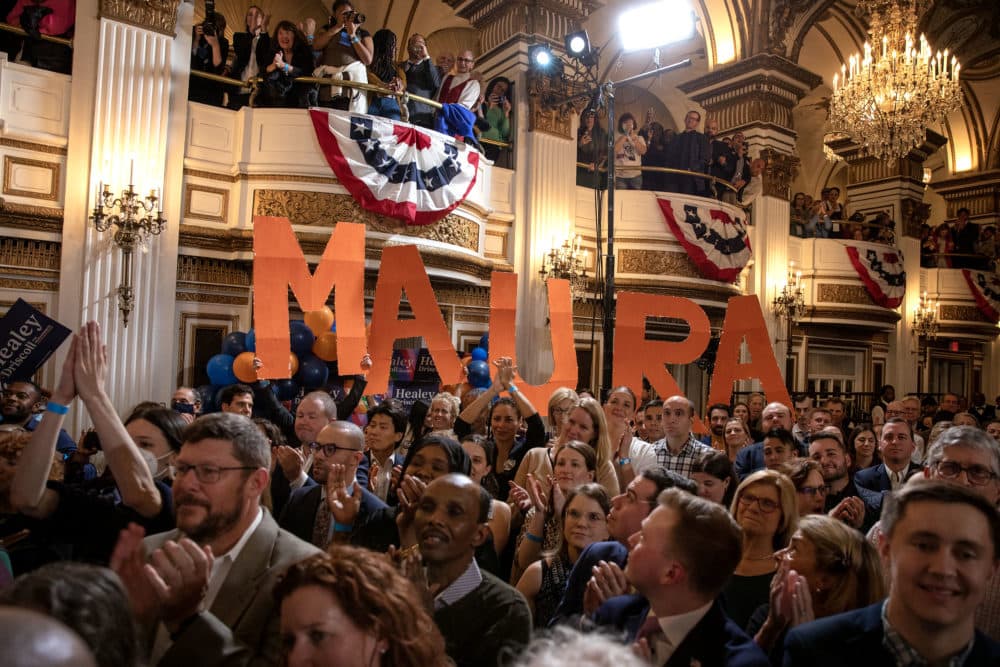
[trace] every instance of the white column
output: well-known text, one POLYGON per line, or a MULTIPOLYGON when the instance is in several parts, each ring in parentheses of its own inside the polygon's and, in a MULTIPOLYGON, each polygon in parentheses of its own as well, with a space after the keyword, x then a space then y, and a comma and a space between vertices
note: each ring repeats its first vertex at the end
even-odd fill
MULTIPOLYGON (((759 298, 771 341, 787 338, 786 321, 775 316, 771 310, 771 302, 787 281, 789 257, 789 201, 771 196, 761 196, 753 203, 752 218, 754 222, 751 240, 754 259, 754 266, 748 287, 759 298)), ((774 344, 774 353, 784 376, 788 342, 774 344)))
POLYGON ((900 312, 901 318, 896 327, 894 335, 890 337, 890 364, 886 374, 886 382, 895 386, 899 396, 915 391, 917 387, 918 341, 912 333, 911 325, 914 313, 918 308, 922 291, 929 288, 921 285, 920 254, 920 243, 918 239, 900 235, 897 239, 897 247, 903 252, 906 275, 906 292, 900 312))
POLYGON ((90 18, 98 15, 96 0, 82 0, 77 27, 77 43, 90 45, 76 49, 73 78, 73 106, 70 127, 67 182, 58 319, 74 328, 89 319, 100 322, 107 342, 110 368, 108 390, 120 413, 141 400, 166 400, 172 391, 172 362, 176 336, 173 321, 179 219, 181 215, 181 186, 192 7, 184 3, 180 8, 181 26, 177 38, 113 20, 90 18), (116 196, 128 185, 130 166, 134 161, 134 187, 143 197, 154 187, 162 193, 167 228, 135 253, 133 265, 134 306, 127 328, 122 324, 117 295, 123 254, 112 242, 113 230, 99 234, 88 218, 94 205, 99 180, 109 184, 116 196))
MULTIPOLYGON (((543 254, 552 248, 553 239, 557 245, 576 233, 574 223, 576 217, 575 168, 576 153, 575 140, 542 132, 522 130, 518 137, 517 188, 524 195, 518 197, 520 210, 516 230, 514 265, 519 276, 517 353, 521 372, 529 382, 538 383, 548 379, 553 367, 551 337, 546 325, 548 310, 547 292, 539 275, 543 254)), ((521 125, 527 126, 528 104, 523 105, 525 122, 521 125)))

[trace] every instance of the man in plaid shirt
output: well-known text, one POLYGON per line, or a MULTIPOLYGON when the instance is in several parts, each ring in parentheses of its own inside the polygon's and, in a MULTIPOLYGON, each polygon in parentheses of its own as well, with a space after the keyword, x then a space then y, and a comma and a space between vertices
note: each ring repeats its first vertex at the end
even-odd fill
POLYGON ((713 451, 711 447, 697 441, 691 432, 692 421, 694 414, 694 404, 686 397, 677 395, 664 400, 662 424, 666 436, 653 444, 658 465, 689 478, 694 462, 707 452, 713 451))

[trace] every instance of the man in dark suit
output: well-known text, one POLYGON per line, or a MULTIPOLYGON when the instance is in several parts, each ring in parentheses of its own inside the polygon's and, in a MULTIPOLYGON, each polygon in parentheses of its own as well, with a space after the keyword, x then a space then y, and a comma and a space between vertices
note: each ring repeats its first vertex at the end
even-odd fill
POLYGON ((625 492, 612 499, 612 508, 606 520, 611 541, 593 543, 582 552, 570 573, 564 595, 550 625, 565 624, 578 625, 581 615, 589 616, 607 599, 624 593, 628 585, 623 573, 628 557, 628 539, 640 530, 642 522, 652 510, 660 493, 668 488, 679 488, 697 496, 698 488, 694 481, 658 466, 646 470, 632 480, 625 492))
POLYGON ((837 427, 831 425, 812 436, 809 446, 809 456, 821 465, 821 473, 827 488, 824 509, 829 515, 865 532, 877 521, 881 510, 882 494, 868 489, 857 487, 851 479, 849 473, 852 461, 846 449, 841 432, 837 427))
MULTIPOLYGON (((270 15, 264 13, 260 7, 252 4, 247 10, 245 21, 245 32, 234 32, 233 37, 233 45, 234 57, 231 66, 227 68, 226 75, 244 82, 264 72, 272 57, 270 39, 267 31, 270 15)), ((249 104, 249 87, 232 87, 230 92, 227 106, 232 109, 238 109, 249 104)))
MULTIPOLYGON (((406 75, 407 92, 426 98, 433 98, 440 86, 442 75, 439 69, 435 65, 428 53, 425 39, 421 34, 415 33, 407 40, 407 51, 408 59, 400 64, 406 75)), ((410 100, 408 104, 410 114, 409 123, 429 128, 433 126, 434 109, 427 104, 410 100)))
POLYGON ((770 663, 763 652, 724 612, 716 599, 740 561, 742 536, 739 526, 722 506, 676 489, 668 489, 659 496, 658 505, 642 523, 641 531, 630 538, 631 552, 625 574, 641 596, 630 595, 613 598, 599 608, 594 618, 598 624, 616 627, 654 664, 672 667, 688 667, 693 664, 764 667, 770 663))
POLYGON ((398 541, 394 522, 388 516, 389 510, 386 504, 360 485, 355 476, 359 462, 364 458, 364 435, 361 429, 351 422, 336 421, 327 425, 317 434, 313 454, 312 478, 317 484, 294 490, 280 517, 280 527, 324 550, 333 541, 348 542, 382 552, 398 541))
POLYGON ((856 472, 854 479, 856 486, 878 492, 897 490, 912 475, 922 470, 922 467, 911 460, 915 445, 909 423, 903 418, 895 417, 887 420, 881 429, 879 448, 884 463, 856 472))
POLYGON ((150 626, 154 639, 151 663, 165 666, 236 664, 272 665, 280 661, 279 614, 271 593, 276 579, 290 564, 319 552, 316 548, 279 528, 268 512, 260 507, 260 497, 268 485, 270 448, 256 425, 240 415, 217 413, 199 418, 184 431, 184 442, 175 462, 174 497, 177 529, 143 539, 143 529, 133 526, 123 532, 110 563, 126 585, 135 616, 150 626), (144 571, 146 564, 152 565, 155 576, 144 571))
MULTIPOLYGON (((685 129, 676 135, 667 148, 667 166, 671 168, 700 173, 707 173, 712 157, 709 142, 705 135, 697 130, 701 117, 699 111, 691 110, 685 117, 685 129)), ((715 193, 709 188, 709 179, 683 175, 672 175, 672 191, 683 193, 710 196, 715 193)))
POLYGON ((400 444, 405 434, 407 426, 407 413, 396 399, 388 399, 368 411, 368 423, 364 430, 365 444, 365 457, 369 466, 369 488, 382 502, 387 502, 390 494, 393 468, 403 464, 405 457, 399 450, 400 444))
MULTIPOLYGON (((764 434, 775 428, 780 428, 791 431, 793 427, 792 410, 787 406, 776 401, 767 405, 762 411, 760 421, 760 429, 764 434)), ((738 453, 734 465, 735 471, 740 480, 744 478, 755 471, 764 469, 763 441, 742 448, 738 453)))
POLYGON ((919 664, 1000 665, 1000 643, 975 630, 974 615, 1000 565, 1000 517, 994 504, 968 488, 943 481, 918 479, 907 484, 903 489, 888 496, 882 517, 881 558, 888 567, 891 591, 885 602, 808 623, 791 630, 785 639, 785 665, 819 666, 919 664))

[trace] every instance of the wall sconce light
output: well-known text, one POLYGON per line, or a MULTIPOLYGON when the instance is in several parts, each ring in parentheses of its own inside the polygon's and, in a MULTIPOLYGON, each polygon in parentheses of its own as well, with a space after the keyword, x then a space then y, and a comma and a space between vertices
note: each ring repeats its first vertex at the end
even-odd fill
POLYGON ((134 292, 132 282, 132 265, 135 248, 145 243, 149 236, 159 235, 167 224, 163 216, 162 201, 156 189, 151 190, 150 194, 142 199, 133 186, 134 164, 132 160, 128 187, 122 191, 120 198, 114 198, 110 186, 102 181, 98 187, 96 203, 90 218, 98 232, 104 233, 114 227, 113 242, 122 252, 122 277, 117 291, 119 309, 122 314, 123 326, 127 327, 129 316, 134 307, 134 292))
POLYGON ((568 238, 564 241, 562 245, 557 247, 553 240, 553 248, 548 252, 543 254, 542 266, 539 272, 540 276, 544 282, 551 278, 570 280, 571 291, 574 298, 580 298, 586 291, 587 276, 585 267, 587 258, 587 250, 580 250, 580 238, 578 234, 572 241, 568 238))
POLYGON ((919 338, 936 339, 937 332, 939 326, 937 312, 937 303, 929 299, 926 290, 921 296, 919 304, 913 316, 911 327, 911 332, 919 338))
POLYGON ((772 312, 778 317, 785 320, 790 324, 795 323, 805 315, 806 307, 804 293, 801 287, 801 271, 796 271, 794 262, 789 262, 787 281, 781 288, 772 301, 772 312))

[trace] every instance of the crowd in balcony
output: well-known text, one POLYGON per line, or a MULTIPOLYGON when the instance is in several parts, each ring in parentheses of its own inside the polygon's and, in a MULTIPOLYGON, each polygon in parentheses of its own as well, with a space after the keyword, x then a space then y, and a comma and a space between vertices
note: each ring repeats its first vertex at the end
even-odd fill
MULTIPOLYGON (((683 131, 675 132, 656 120, 654 110, 649 108, 641 127, 632 112, 625 112, 617 118, 614 146, 615 189, 649 190, 680 193, 713 198, 747 207, 761 194, 764 160, 750 158, 743 134, 739 132, 723 137, 719 135, 718 120, 706 120, 704 132, 700 131, 701 113, 693 110, 686 113, 683 131)), ((587 108, 582 114, 577 136, 577 184, 586 187, 605 188, 608 138, 595 110, 587 108)))
POLYGON ((7 25, 24 30, 25 36, 8 31, 0 31, 0 50, 6 52, 9 60, 26 63, 34 67, 67 74, 71 73, 72 59, 71 47, 44 37, 71 39, 74 33, 76 6, 75 0, 3 0, 0 4, 0 14, 7 25))
POLYGON ((485 83, 475 68, 475 54, 471 51, 439 54, 436 61, 431 58, 424 36, 416 33, 407 40, 404 59, 399 60, 397 34, 385 28, 369 33, 365 16, 358 13, 349 0, 335 0, 329 17, 322 26, 312 17, 297 25, 282 19, 269 34, 271 18, 255 5, 248 9, 242 30, 233 34, 232 53, 224 36, 226 19, 214 10, 193 31, 189 100, 237 109, 244 106, 298 108, 321 106, 405 121, 434 129, 436 107, 409 97, 401 107, 399 95, 404 93, 469 110, 462 113, 470 127, 470 137, 488 140, 485 150, 487 157, 497 159, 501 145, 510 140, 513 83, 502 76, 485 83), (398 95, 383 94, 335 84, 341 80, 378 86, 398 95), (242 87, 207 78, 198 73, 218 75, 244 82, 242 87), (300 81, 302 77, 331 79, 330 85, 300 81))
POLYGON ((821 189, 819 197, 815 198, 803 192, 794 193, 790 209, 790 235, 801 238, 832 238, 879 243, 894 245, 896 241, 896 224, 886 212, 879 212, 867 220, 863 214, 858 211, 848 216, 847 208, 841 201, 841 190, 835 186, 821 189))
POLYGON ((963 268, 992 271, 998 267, 998 259, 996 239, 996 228, 992 225, 981 226, 971 221, 969 209, 963 207, 958 210, 956 219, 950 223, 943 223, 934 228, 924 224, 921 228, 921 266, 927 268, 963 268))

